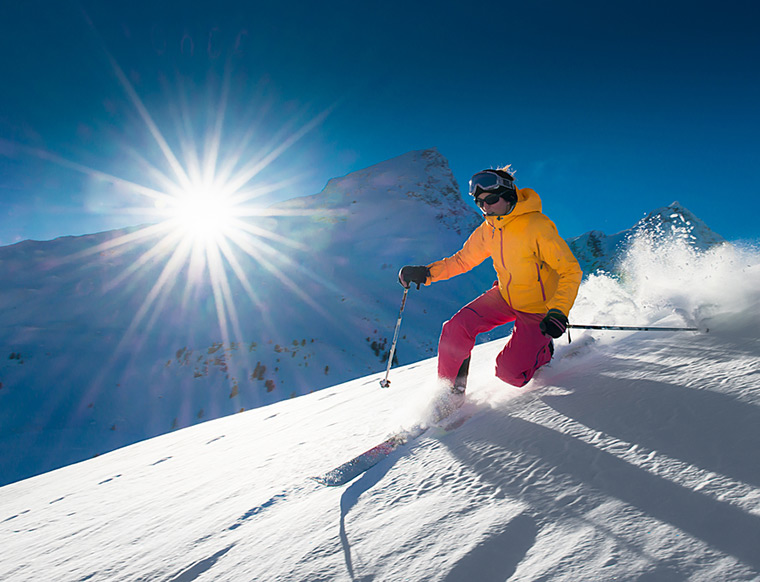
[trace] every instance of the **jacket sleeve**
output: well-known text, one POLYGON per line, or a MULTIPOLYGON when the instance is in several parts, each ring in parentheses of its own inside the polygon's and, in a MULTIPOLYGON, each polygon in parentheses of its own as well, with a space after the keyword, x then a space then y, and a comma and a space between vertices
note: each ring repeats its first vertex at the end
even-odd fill
POLYGON ((431 275, 425 285, 435 282, 448 279, 473 269, 491 255, 484 239, 485 230, 487 225, 483 222, 470 236, 464 244, 462 249, 450 257, 440 260, 428 265, 431 275))
POLYGON ((547 309, 558 309, 567 315, 574 304, 583 275, 581 267, 565 240, 561 238, 553 222, 548 220, 543 229, 538 233, 537 240, 540 258, 558 273, 559 278, 556 291, 552 298, 547 302, 547 309))

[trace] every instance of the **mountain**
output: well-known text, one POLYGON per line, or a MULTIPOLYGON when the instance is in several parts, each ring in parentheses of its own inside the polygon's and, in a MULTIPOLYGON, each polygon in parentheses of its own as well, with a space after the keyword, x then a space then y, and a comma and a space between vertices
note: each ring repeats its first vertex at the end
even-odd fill
MULTIPOLYGON (((442 249, 458 249, 479 220, 476 211, 466 205, 445 159, 435 149, 410 153, 328 183, 322 193, 274 206, 270 216, 257 219, 258 240, 214 267, 213 258, 196 257, 174 236, 151 226, 41 242, 27 241, 0 249, 0 301, 5 319, 0 334, 0 445, 5 452, 0 460, 0 483, 10 482, 179 428, 297 396, 384 369, 402 294, 396 275, 403 264, 429 262, 441 257, 442 249), (218 271, 215 283, 208 275, 213 267, 218 271)), ((397 361, 403 365, 434 354, 442 321, 493 281, 486 265, 472 276, 407 300, 403 338, 397 349, 397 361)))
POLYGON ((0 488, 0 578, 4 581, 176 581, 274 582, 384 580, 426 582, 573 582, 590 580, 751 582, 760 579, 760 342, 760 256, 724 245, 701 253, 683 270, 677 252, 665 257, 672 267, 661 272, 644 264, 652 254, 641 253, 630 281, 591 275, 580 288, 579 318, 602 312, 616 324, 634 316, 645 324, 675 325, 687 316, 708 333, 595 333, 558 341, 555 360, 523 389, 510 388, 494 378, 491 364, 502 345, 497 341, 475 347, 464 425, 449 433, 432 429, 344 487, 326 488, 310 480, 379 442, 386 434, 419 418, 435 371, 434 357, 393 369, 390 389, 379 388, 380 372, 314 393, 184 429, 40 476, 0 488), (640 299, 633 291, 641 286, 651 294, 640 299), (626 312, 614 314, 624 296, 626 312))
POLYGON ((705 223, 676 201, 667 206, 655 210, 640 220, 631 228, 609 236, 598 230, 594 230, 579 236, 568 239, 568 243, 586 275, 600 270, 610 273, 620 273, 622 260, 628 248, 636 236, 644 235, 658 239, 671 239, 675 237, 681 237, 688 241, 695 249, 702 250, 726 242, 724 238, 710 230, 705 223))
MULTIPOLYGON (((0 441, 0 484, 12 482, 167 432, 305 394, 384 370, 402 295, 396 273, 404 264, 426 264, 458 249, 481 220, 476 210, 465 202, 445 158, 435 149, 411 152, 329 182, 322 192, 281 203, 254 221, 255 240, 219 256, 199 256, 157 225, 40 242, 27 241, 0 249, 0 304, 5 322, 0 331, 0 441)), ((434 355, 442 322, 493 283, 494 274, 489 260, 470 274, 408 294, 396 365, 409 364, 434 355)), ((641 229, 650 224, 673 224, 675 214, 697 227, 698 244, 714 235, 685 209, 668 207, 640 222, 641 229)), ((572 242, 585 266, 592 267, 591 234, 572 242)), ((618 245, 600 245, 595 259, 607 265, 618 245)), ((509 334, 507 327, 478 338, 483 342, 509 334)))

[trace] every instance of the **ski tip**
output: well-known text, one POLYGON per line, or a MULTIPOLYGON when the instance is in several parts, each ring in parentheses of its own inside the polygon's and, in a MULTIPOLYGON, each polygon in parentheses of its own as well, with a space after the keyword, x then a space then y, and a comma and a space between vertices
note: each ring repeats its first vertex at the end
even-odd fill
POLYGON ((338 487, 348 483, 357 477, 366 470, 347 470, 344 468, 338 468, 320 476, 311 477, 312 480, 326 487, 338 487))
POLYGON ((331 482, 324 476, 313 476, 309 478, 315 482, 321 485, 328 486, 332 486, 331 482))
POLYGON ((324 475, 318 476, 312 476, 310 479, 319 484, 325 486, 330 487, 334 487, 342 485, 348 482, 348 481, 342 478, 342 475, 337 475, 332 473, 324 475))

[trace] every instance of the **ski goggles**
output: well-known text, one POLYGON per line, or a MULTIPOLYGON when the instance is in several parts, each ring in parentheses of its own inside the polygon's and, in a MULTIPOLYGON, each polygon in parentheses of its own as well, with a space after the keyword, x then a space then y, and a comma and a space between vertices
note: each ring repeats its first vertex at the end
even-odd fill
MULTIPOLYGON (((469 183, 469 193, 477 199, 478 195, 484 192, 492 192, 504 189, 515 190, 513 180, 505 178, 495 173, 486 171, 482 171, 473 175, 469 183)), ((489 202, 491 205, 493 202, 489 202)))

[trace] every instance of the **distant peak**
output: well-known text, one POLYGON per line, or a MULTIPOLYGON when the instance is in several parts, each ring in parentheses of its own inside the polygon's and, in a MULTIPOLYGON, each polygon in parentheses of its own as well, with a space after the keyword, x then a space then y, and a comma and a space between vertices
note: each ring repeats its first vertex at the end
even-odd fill
POLYGON ((678 201, 675 201, 666 206, 655 209, 648 214, 647 219, 650 219, 657 216, 666 216, 673 213, 677 213, 689 218, 695 217, 695 215, 678 201))
MULTIPOLYGON (((381 205, 384 213, 398 213, 398 208, 393 204, 407 204, 410 200, 422 203, 435 213, 437 221, 454 230, 474 230, 481 221, 481 217, 463 198, 448 161, 435 146, 430 148, 410 151, 340 177, 331 179, 320 193, 305 197, 294 198, 279 204, 278 207, 328 209, 336 211, 353 213, 381 205)), ((376 207, 372 212, 379 212, 376 207)))
POLYGON ((448 168, 448 161, 440 152, 436 147, 432 147, 426 149, 410 151, 375 165, 388 164, 392 164, 396 165, 403 161, 408 161, 413 162, 421 159, 440 164, 445 164, 448 168))

